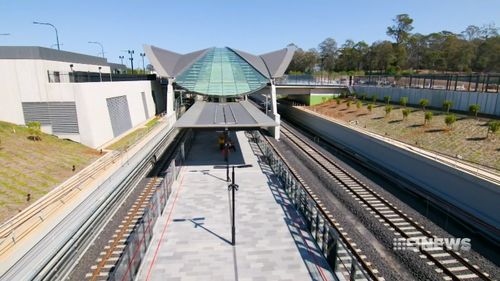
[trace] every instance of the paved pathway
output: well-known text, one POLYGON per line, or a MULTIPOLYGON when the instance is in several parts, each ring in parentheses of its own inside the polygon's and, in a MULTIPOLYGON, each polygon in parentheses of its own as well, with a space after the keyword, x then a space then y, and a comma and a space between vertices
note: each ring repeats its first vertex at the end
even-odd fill
POLYGON ((236 152, 231 155, 232 163, 239 164, 253 164, 251 168, 236 169, 236 182, 240 187, 236 194, 236 247, 231 246, 230 211, 230 195, 227 190, 226 171, 213 166, 223 164, 222 157, 217 147, 217 136, 215 132, 202 132, 197 135, 185 165, 178 178, 179 184, 174 191, 162 217, 158 221, 155 227, 155 234, 138 275, 139 280, 333 280, 332 275, 311 237, 305 230, 303 222, 291 205, 287 204, 288 200, 268 166, 260 162, 254 152, 259 152, 255 145, 248 142, 244 132, 237 132, 238 147, 236 152))

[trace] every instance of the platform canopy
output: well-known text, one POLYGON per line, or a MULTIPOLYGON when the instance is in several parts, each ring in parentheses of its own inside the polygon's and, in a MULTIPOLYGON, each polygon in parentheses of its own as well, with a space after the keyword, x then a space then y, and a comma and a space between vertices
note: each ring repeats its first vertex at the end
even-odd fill
POLYGON ((201 101, 197 101, 187 112, 182 115, 180 119, 173 125, 178 128, 227 128, 231 129, 239 128, 244 129, 279 126, 274 120, 267 116, 254 106, 247 101, 222 103, 217 103, 201 101))
POLYGON ((266 86, 269 80, 283 76, 292 58, 296 48, 292 46, 276 51, 257 56, 239 50, 228 48, 208 48, 183 55, 170 51, 151 46, 145 44, 144 49, 148 58, 159 75, 174 80, 177 85, 191 92, 206 95, 224 97, 238 96, 254 92, 266 86))

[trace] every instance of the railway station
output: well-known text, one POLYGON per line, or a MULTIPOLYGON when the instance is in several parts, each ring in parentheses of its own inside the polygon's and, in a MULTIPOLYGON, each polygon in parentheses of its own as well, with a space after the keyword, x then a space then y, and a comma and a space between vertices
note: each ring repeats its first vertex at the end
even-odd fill
MULTIPOLYGON (((154 8, 135 5, 123 9, 132 15, 147 9, 148 17, 131 25, 113 14, 98 24, 89 22, 79 36, 105 33, 113 43, 142 40, 133 48, 114 45, 108 49, 100 40, 87 43, 101 50, 96 56, 71 45, 75 38, 59 42, 59 24, 32 20, 32 25, 50 27, 55 35, 56 45, 27 46, 9 33, 0 33, 0 39, 14 43, 0 47, 0 280, 141 281, 171 280, 396 281, 403 280, 492 281, 500 278, 500 94, 500 67, 494 54, 500 37, 494 24, 468 27, 459 34, 455 29, 427 34, 408 14, 397 14, 385 33, 390 40, 336 42, 331 36, 312 49, 306 43, 328 28, 341 35, 339 27, 349 21, 352 37, 361 36, 368 24, 381 21, 379 12, 359 18, 360 24, 345 19, 343 14, 329 15, 333 9, 357 10, 354 3, 326 3, 312 23, 307 21, 302 7, 244 2, 228 5, 155 4, 154 8), (300 25, 289 25, 299 17, 274 19, 277 11, 287 8, 301 18, 300 25), (245 13, 235 13, 240 5, 246 6, 245 13), (113 63, 111 54, 122 62, 113 63), (259 13, 250 12, 260 5, 259 13)), ((404 8, 400 3, 380 4, 372 10, 404 8)), ((77 29, 81 15, 66 26, 77 29)), ((102 13, 116 9, 100 2, 102 13)), ((472 11, 480 11, 474 6, 462 3, 472 11)), ((454 4, 441 9, 457 11, 454 4)), ((494 17, 483 8, 484 18, 494 17)), ((79 6, 83 15, 90 8, 79 6)), ((430 13, 425 19, 438 21, 430 13)))

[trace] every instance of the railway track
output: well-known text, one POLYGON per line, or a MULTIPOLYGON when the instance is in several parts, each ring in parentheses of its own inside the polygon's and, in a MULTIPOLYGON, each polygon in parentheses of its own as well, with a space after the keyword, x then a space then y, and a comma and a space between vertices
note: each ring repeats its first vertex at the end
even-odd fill
MULTIPOLYGON (((296 133, 289 129, 288 125, 282 124, 281 129, 282 136, 286 138, 301 151, 302 151, 316 163, 318 167, 331 177, 331 180, 340 187, 357 201, 391 231, 393 232, 395 236, 404 239, 424 239, 435 238, 433 235, 417 222, 389 202, 375 191, 355 177, 342 167, 306 141, 296 133)), ((439 247, 425 248, 419 247, 413 251, 418 251, 420 257, 427 260, 427 264, 431 267, 441 276, 443 280, 492 280, 487 273, 482 272, 477 266, 471 264, 457 252, 444 247, 439 247)))
POLYGON ((340 262, 335 266, 334 270, 337 275, 343 276, 347 280, 373 280, 382 281, 386 279, 378 273, 379 272, 372 264, 357 245, 349 236, 349 235, 335 219, 325 208, 322 202, 300 175, 292 166, 280 152, 278 148, 274 144, 268 140, 269 145, 278 156, 305 191, 309 197, 313 199, 318 209, 327 221, 330 226, 335 229, 339 239, 343 242, 346 247, 337 247, 337 251, 336 255, 340 262), (357 266, 361 266, 368 276, 358 273, 351 277, 352 268, 357 262, 357 266))
POLYGON ((110 272, 116 264, 116 263, 123 252, 126 242, 138 221, 142 219, 144 213, 150 202, 151 197, 157 189, 160 182, 160 177, 153 177, 148 183, 146 187, 142 192, 123 219, 119 227, 115 232, 112 239, 108 241, 108 244, 100 254, 98 260, 98 264, 91 267, 91 272, 86 275, 86 280, 99 281, 109 280, 108 279, 110 272))
MULTIPOLYGON (((168 194, 162 194, 160 191, 162 182, 165 178, 170 163, 175 160, 175 156, 180 147, 182 141, 191 136, 187 131, 181 131, 174 139, 153 172, 154 176, 147 180, 141 192, 133 202, 130 207, 127 207, 126 214, 122 217, 121 222, 105 245, 103 250, 100 252, 95 264, 89 267, 90 271, 85 276, 85 280, 98 281, 110 280, 119 260, 124 253, 127 245, 127 241, 139 222, 145 219, 143 232, 149 232, 156 222, 149 216, 148 220, 144 218, 146 210, 156 210, 157 206, 153 204, 151 199, 158 191, 160 200, 167 200, 168 194)), ((140 261, 136 256, 137 252, 137 248, 131 257, 130 264, 140 261)), ((143 247, 142 243, 147 241, 141 241, 141 245, 135 245, 138 247, 143 247)), ((120 216, 115 219, 120 219, 120 216)))

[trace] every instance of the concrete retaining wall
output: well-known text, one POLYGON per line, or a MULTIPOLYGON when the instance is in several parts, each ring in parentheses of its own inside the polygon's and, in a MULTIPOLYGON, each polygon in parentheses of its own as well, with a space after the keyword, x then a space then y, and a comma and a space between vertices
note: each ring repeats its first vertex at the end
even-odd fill
POLYGON ((384 141, 362 133, 341 124, 330 121, 302 110, 284 105, 279 105, 279 113, 286 119, 291 120, 308 128, 326 140, 331 141, 347 148, 374 163, 378 164, 394 174, 410 181, 420 188, 422 192, 431 194, 443 200, 497 228, 500 228, 500 213, 498 209, 500 198, 500 187, 495 184, 428 158, 424 156, 391 144, 384 141))
POLYGON ((391 96, 391 101, 398 102, 401 97, 406 96, 409 100, 408 104, 416 105, 418 106, 420 99, 429 99, 429 106, 441 108, 444 100, 451 100, 453 103, 452 110, 456 110, 468 112, 470 104, 479 104, 481 113, 500 116, 500 94, 496 93, 468 92, 422 89, 400 88, 385 87, 363 86, 354 86, 355 93, 365 93, 370 97, 373 95, 377 95, 379 100, 383 100, 384 96, 391 96))

